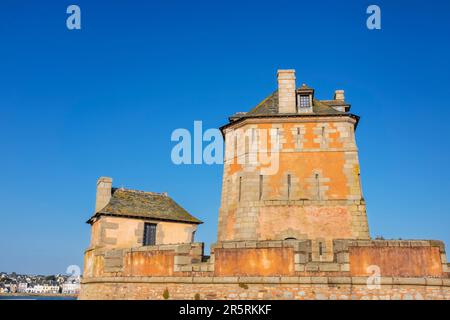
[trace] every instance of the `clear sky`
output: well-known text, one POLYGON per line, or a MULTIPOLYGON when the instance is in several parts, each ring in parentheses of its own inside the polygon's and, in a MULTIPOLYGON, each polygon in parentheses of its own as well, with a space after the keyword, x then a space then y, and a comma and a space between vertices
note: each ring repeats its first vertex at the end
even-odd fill
POLYGON ((0 9, 0 271, 28 273, 64 273, 68 264, 82 265, 82 255, 89 242, 91 228, 85 223, 94 210, 96 179, 100 176, 112 176, 115 186, 168 193, 191 213, 205 222, 197 233, 197 239, 209 245, 215 241, 221 187, 222 165, 175 166, 171 161, 171 132, 179 127, 192 130, 194 120, 202 120, 204 128, 216 128, 226 123, 227 117, 237 111, 247 111, 276 88, 276 69, 296 68, 298 84, 305 83, 315 88, 318 99, 331 99, 335 89, 344 89, 354 112, 362 117, 356 133, 360 153, 361 173, 372 237, 442 239, 450 246, 450 134, 448 120, 450 113, 450 1, 443 1, 274 1, 178 1, 156 0, 100 1, 84 0, 62 1, 29 1, 1 0, 0 9), (66 27, 66 7, 71 4, 80 5, 82 30, 69 31, 66 27), (366 8, 371 4, 379 4, 382 16, 382 30, 366 29, 366 8))

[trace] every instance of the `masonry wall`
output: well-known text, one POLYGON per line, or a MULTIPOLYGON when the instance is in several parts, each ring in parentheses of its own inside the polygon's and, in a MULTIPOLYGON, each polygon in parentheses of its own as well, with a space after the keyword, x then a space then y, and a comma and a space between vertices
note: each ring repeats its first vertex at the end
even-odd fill
MULTIPOLYGON (((236 293, 237 287, 254 284, 254 291, 247 291, 258 296, 269 283, 273 288, 273 297, 278 298, 279 292, 291 292, 286 294, 294 298, 294 290, 305 290, 305 295, 299 298, 310 298, 317 285, 325 285, 323 296, 330 297, 339 293, 350 297, 348 291, 360 298, 370 293, 357 286, 375 275, 372 267, 375 266, 383 285, 397 286, 398 290, 389 291, 389 296, 397 293, 404 294, 410 292, 432 297, 442 294, 442 290, 448 290, 450 275, 443 243, 439 241, 370 241, 341 239, 333 242, 333 261, 322 261, 313 257, 313 242, 309 240, 265 241, 235 241, 218 243, 211 248, 211 256, 203 256, 203 244, 199 243, 176 245, 164 245, 123 249, 90 249, 85 254, 85 267, 81 298, 103 297, 108 298, 132 297, 136 295, 143 299, 158 296, 162 286, 172 286, 174 291, 179 293, 172 297, 180 298, 194 290, 207 297, 207 292, 216 290, 216 298, 228 297, 236 293), (344 291, 333 292, 335 284, 346 286, 344 291), (105 288, 113 288, 113 293, 104 292, 105 288), (402 286, 417 286, 412 291, 402 286), (193 287, 185 289, 185 283, 191 283, 193 287), (223 289, 229 285, 230 289, 223 289)), ((387 287, 374 296, 380 297, 387 294, 387 287)))
POLYGON ((221 205, 219 216, 218 241, 249 240, 283 240, 288 238, 311 239, 321 243, 330 249, 334 238, 369 239, 369 234, 365 203, 362 196, 359 173, 359 163, 354 134, 354 118, 330 118, 262 119, 250 119, 225 130, 226 143, 221 205), (268 137, 270 129, 278 130, 280 150, 275 171, 268 170, 269 165, 264 165, 264 159, 259 159, 251 147, 251 141, 257 141, 258 151, 269 150, 277 140, 273 138, 263 137, 265 131, 268 137), (232 134, 238 134, 237 139, 232 134))
POLYGON ((340 300, 438 300, 450 300, 450 280, 421 279, 411 278, 402 282, 392 278, 381 279, 386 283, 375 289, 369 289, 366 284, 367 278, 341 278, 331 279, 323 278, 271 279, 265 283, 249 283, 248 279, 242 279, 248 282, 241 282, 237 279, 224 278, 204 279, 197 279, 199 282, 194 282, 190 279, 179 279, 175 282, 163 278, 159 282, 154 279, 142 279, 139 283, 121 282, 113 278, 102 281, 85 283, 79 299, 137 299, 141 300, 154 299, 164 299, 163 295, 166 290, 169 294, 169 299, 195 299, 196 294, 201 299, 211 300, 230 299, 272 299, 323 300, 327 299, 340 300), (165 284, 161 281, 170 281, 165 284))
POLYGON ((167 244, 188 243, 192 242, 193 233, 197 228, 196 224, 147 220, 129 218, 102 216, 92 224, 92 229, 91 242, 90 247, 129 248, 139 247, 143 245, 144 223, 154 223, 157 225, 156 232, 156 244, 167 244))

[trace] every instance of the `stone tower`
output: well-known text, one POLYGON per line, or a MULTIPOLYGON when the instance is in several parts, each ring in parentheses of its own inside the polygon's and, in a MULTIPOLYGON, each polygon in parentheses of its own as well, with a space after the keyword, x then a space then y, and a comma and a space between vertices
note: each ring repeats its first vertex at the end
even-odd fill
POLYGON ((333 100, 317 100, 314 96, 314 90, 304 84, 297 88, 295 70, 278 70, 278 89, 250 111, 238 113, 229 118, 229 123, 221 128, 225 141, 225 155, 221 202, 218 230, 218 241, 308 239, 312 240, 312 260, 333 260, 332 239, 370 239, 365 204, 362 196, 358 154, 354 133, 360 117, 350 113, 350 104, 344 100, 344 90, 336 90, 333 100))

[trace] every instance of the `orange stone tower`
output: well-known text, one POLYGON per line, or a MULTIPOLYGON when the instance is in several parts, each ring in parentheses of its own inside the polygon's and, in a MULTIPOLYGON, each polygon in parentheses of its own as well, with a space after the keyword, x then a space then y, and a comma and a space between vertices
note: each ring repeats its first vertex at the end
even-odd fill
POLYGON ((358 152, 355 140, 355 131, 359 118, 350 112, 350 104, 344 100, 344 90, 336 90, 333 100, 317 100, 314 96, 314 90, 304 84, 297 88, 295 70, 278 70, 278 89, 247 113, 236 113, 229 118, 229 123, 221 128, 225 141, 225 154, 221 206, 219 216, 218 241, 308 239, 312 241, 312 260, 333 260, 333 239, 370 239, 365 204, 361 190, 358 152))

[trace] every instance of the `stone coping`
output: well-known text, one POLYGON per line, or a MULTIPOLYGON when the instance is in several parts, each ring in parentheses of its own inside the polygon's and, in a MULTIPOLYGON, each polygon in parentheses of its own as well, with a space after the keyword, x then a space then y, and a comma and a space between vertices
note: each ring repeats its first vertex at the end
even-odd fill
MULTIPOLYGON (((174 276, 170 277, 106 277, 84 278, 81 284, 102 283, 189 283, 194 284, 198 283, 215 284, 238 284, 242 283, 249 284, 289 284, 312 285, 366 285, 368 277, 299 277, 295 276, 263 277, 249 277, 245 276, 233 277, 203 277, 199 276, 193 277, 181 277, 174 276)), ((381 277, 381 285, 401 285, 424 286, 437 286, 450 287, 450 278, 420 278, 398 277, 381 277)))
POLYGON ((356 200, 352 199, 324 199, 320 200, 304 199, 279 200, 273 199, 263 199, 258 201, 253 200, 245 201, 247 205, 256 207, 261 206, 297 206, 295 205, 302 206, 329 206, 336 205, 347 206, 351 205, 355 206, 360 205, 365 205, 365 201, 361 199, 356 200))
POLYGON ((203 249, 204 243, 200 242, 195 242, 191 243, 167 244, 147 246, 127 247, 123 248, 119 247, 115 248, 103 247, 99 247, 89 248, 85 250, 85 253, 92 251, 100 252, 119 251, 125 253, 135 252, 158 251, 175 251, 181 248, 187 248, 189 249, 197 247, 197 248, 202 247, 203 249))

